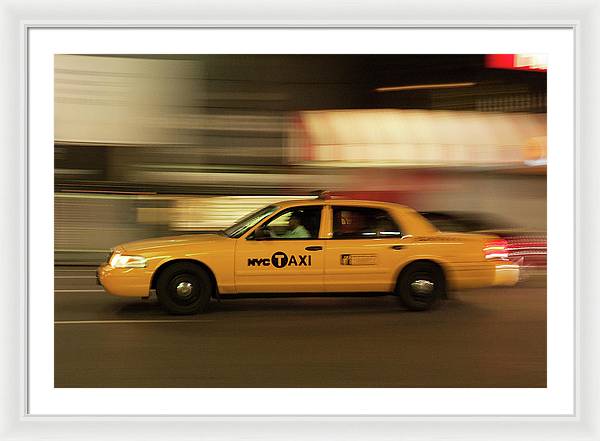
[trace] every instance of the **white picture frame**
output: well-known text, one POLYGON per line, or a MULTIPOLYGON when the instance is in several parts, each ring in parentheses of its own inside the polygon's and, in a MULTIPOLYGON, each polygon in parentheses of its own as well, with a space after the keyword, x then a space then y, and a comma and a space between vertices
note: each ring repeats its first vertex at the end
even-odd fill
POLYGON ((129 2, 104 2, 79 15, 63 1, 53 2, 51 10, 42 1, 4 2, 0 10, 2 38, 11 61, 0 68, 4 100, 1 106, 4 126, 0 138, 3 142, 2 200, 6 210, 0 225, 4 252, 0 271, 5 281, 1 324, 2 330, 0 432, 5 439, 80 439, 84 437, 122 439, 134 437, 186 438, 197 435, 209 439, 278 439, 282 438, 345 439, 380 439, 395 438, 401 433, 404 437, 433 439, 452 437, 464 439, 598 439, 600 435, 594 417, 598 412, 598 384, 594 377, 598 367, 598 325, 595 316, 599 303, 594 297, 594 270, 598 261, 596 249, 597 204, 593 199, 598 189, 598 181, 593 168, 599 158, 592 147, 600 141, 594 118, 597 105, 592 99, 600 95, 594 80, 600 72, 594 53, 598 41, 599 7, 578 0, 568 5, 544 5, 544 21, 534 20, 539 11, 537 3, 520 4, 516 1, 475 6, 459 1, 449 5, 436 1, 398 5, 376 2, 344 9, 344 21, 333 19, 343 4, 307 2, 302 5, 280 9, 282 15, 258 18, 258 4, 246 5, 240 2, 205 4, 200 7, 189 2, 169 16, 167 4, 150 5, 142 13, 129 2), (575 415, 560 417, 516 417, 512 416, 480 417, 333 417, 317 416, 273 417, 149 417, 145 416, 77 417, 29 416, 26 410, 25 384, 26 380, 25 360, 27 337, 23 321, 26 313, 26 250, 29 245, 29 266, 34 262, 31 245, 27 243, 25 116, 26 94, 25 48, 27 30, 33 27, 56 26, 101 26, 117 26, 302 27, 375 27, 379 26, 442 27, 481 27, 496 26, 573 27, 576 35, 576 114, 577 118, 576 173, 576 258, 577 330, 576 334, 578 395, 575 415), (203 20, 182 22, 177 20, 196 14, 203 20), (135 20, 134 14, 143 13, 147 21, 135 20), (457 9, 463 9, 468 19, 460 18, 457 9), (58 21, 53 14, 58 10, 62 16, 58 21))

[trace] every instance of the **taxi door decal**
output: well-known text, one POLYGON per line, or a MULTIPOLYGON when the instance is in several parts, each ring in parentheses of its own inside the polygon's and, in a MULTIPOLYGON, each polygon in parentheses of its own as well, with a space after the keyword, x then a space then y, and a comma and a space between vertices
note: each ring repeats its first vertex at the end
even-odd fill
POLYGON ((269 258, 260 257, 258 258, 247 258, 247 267, 264 266, 271 266, 278 269, 286 267, 299 266, 312 266, 312 255, 291 255, 289 256, 285 253, 281 251, 277 251, 269 258))
POLYGON ((340 265, 364 266, 365 265, 377 265, 377 255, 357 254, 340 254, 340 265))

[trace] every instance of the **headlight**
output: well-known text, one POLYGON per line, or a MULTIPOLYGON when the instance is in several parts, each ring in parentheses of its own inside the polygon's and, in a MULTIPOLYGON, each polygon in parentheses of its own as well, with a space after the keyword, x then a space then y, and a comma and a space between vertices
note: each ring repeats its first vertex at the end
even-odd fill
POLYGON ((109 264, 114 268, 142 268, 146 267, 147 261, 146 257, 138 256, 134 256, 122 255, 118 253, 114 253, 110 259, 109 264))

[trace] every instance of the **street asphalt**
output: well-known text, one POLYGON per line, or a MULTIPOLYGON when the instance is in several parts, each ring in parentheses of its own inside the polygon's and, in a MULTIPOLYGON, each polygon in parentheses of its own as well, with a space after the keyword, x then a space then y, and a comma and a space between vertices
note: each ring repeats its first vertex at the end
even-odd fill
POLYGON ((94 267, 55 267, 55 387, 179 387, 183 388, 224 387, 326 387, 330 388, 459 387, 505 388, 546 387, 546 290, 544 284, 531 283, 511 288, 497 288, 456 293, 434 310, 425 312, 408 312, 391 296, 232 299, 212 303, 208 313, 191 316, 171 316, 162 311, 155 299, 120 298, 107 295, 95 282, 94 267))

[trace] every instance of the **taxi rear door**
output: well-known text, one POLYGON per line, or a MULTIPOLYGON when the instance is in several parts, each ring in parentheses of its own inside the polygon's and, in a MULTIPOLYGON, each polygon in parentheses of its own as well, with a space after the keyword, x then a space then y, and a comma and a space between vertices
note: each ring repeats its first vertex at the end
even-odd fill
POLYGON ((332 205, 330 209, 332 222, 330 238, 326 241, 325 258, 325 288, 327 292, 388 292, 394 289, 397 269, 405 258, 406 249, 401 240, 402 234, 397 224, 386 210, 378 207, 368 207, 332 205))

